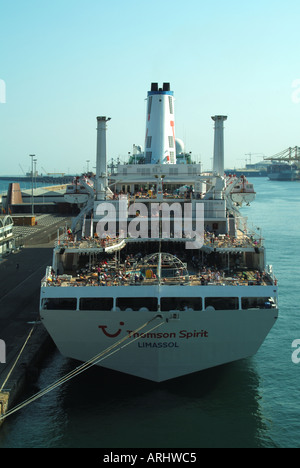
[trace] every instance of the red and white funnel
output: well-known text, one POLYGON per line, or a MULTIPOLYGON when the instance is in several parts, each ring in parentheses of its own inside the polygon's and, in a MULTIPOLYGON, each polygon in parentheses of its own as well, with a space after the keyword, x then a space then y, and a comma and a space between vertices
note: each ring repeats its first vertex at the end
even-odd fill
POLYGON ((163 83, 163 88, 158 88, 158 83, 151 83, 151 91, 148 92, 147 101, 146 129, 145 146, 145 164, 176 164, 175 124, 174 123, 174 102, 173 91, 170 91, 170 83, 163 83))

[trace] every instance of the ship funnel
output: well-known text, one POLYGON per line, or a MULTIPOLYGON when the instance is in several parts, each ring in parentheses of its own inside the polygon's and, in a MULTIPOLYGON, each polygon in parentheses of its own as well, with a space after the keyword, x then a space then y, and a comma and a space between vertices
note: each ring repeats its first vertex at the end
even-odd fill
POLYGON ((224 173, 224 127, 223 123, 227 120, 227 116, 221 116, 215 115, 217 116, 211 116, 215 123, 214 146, 213 169, 213 171, 215 174, 223 177, 224 173))
POLYGON ((96 200, 104 200, 106 196, 107 178, 107 165, 106 142, 106 131, 107 127, 106 122, 111 119, 106 117, 102 116, 97 118, 97 142, 96 165, 96 200))
POLYGON ((176 148, 175 137, 174 114, 174 102, 173 91, 170 90, 170 83, 163 83, 163 85, 160 89, 158 83, 151 83, 151 91, 148 92, 147 99, 146 131, 145 144, 145 164, 176 164, 176 148))

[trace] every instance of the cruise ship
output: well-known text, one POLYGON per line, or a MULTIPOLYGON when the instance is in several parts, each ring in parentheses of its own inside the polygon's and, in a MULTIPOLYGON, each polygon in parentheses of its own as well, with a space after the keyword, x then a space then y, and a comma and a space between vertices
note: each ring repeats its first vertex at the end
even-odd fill
POLYGON ((255 197, 254 187, 243 178, 224 175, 224 123, 228 117, 221 115, 213 115, 214 127, 213 172, 203 173, 200 164, 193 164, 186 155, 183 142, 175 137, 174 96, 169 83, 152 83, 147 95, 146 125, 144 149, 127 164, 119 165, 113 174, 108 174, 106 143, 109 117, 97 117, 96 175, 90 179, 86 176, 69 186, 66 195, 67 202, 79 204, 80 212, 71 225, 55 242, 52 264, 48 266, 41 284, 40 311, 41 320, 63 356, 156 382, 161 382, 252 356, 257 352, 278 318, 278 285, 271 266, 267 266, 264 242, 258 231, 251 232, 244 217, 240 214, 240 207, 253 201, 255 197))

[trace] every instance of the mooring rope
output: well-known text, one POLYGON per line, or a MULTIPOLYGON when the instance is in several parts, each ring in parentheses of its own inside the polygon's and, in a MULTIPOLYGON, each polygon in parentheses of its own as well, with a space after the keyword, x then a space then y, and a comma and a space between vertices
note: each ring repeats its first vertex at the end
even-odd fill
POLYGON ((36 322, 35 322, 28 335, 19 353, 18 354, 16 359, 4 381, 0 389, 0 393, 2 392, 9 378, 13 371, 23 352, 28 342, 31 337, 34 330, 36 326, 36 322))
MULTIPOLYGON (((122 346, 119 346, 128 339, 136 334, 148 325, 157 318, 163 318, 160 316, 156 316, 150 320, 140 327, 133 331, 117 342, 81 365, 70 372, 55 382, 26 400, 9 410, 4 414, 0 416, 0 421, 4 419, 40 398, 51 391, 63 384, 107 358, 141 338, 145 334, 140 334, 128 343, 122 346)), ((165 323, 164 320, 157 325, 147 331, 147 333, 151 332, 165 323)))

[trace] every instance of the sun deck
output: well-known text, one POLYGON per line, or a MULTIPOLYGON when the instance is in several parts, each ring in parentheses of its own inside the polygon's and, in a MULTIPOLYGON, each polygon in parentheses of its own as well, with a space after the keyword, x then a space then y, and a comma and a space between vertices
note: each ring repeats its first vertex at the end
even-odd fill
MULTIPOLYGON (((96 237, 92 238, 84 238, 80 240, 76 240, 71 236, 64 236, 55 242, 55 248, 64 248, 71 252, 76 253, 81 251, 93 253, 94 252, 112 252, 123 249, 128 242, 136 242, 136 239, 127 238, 125 239, 119 237, 111 238, 108 236, 104 239, 100 239, 96 237)), ((213 250, 216 249, 222 252, 240 251, 241 250, 250 251, 262 247, 263 243, 263 238, 256 238, 239 230, 236 238, 228 235, 222 234, 215 236, 213 233, 205 232, 202 246, 209 250, 213 250)), ((159 240, 162 242, 166 241, 171 242, 186 242, 190 240, 184 238, 178 238, 162 239, 152 238, 143 239, 139 238, 138 242, 156 242, 159 240)))
POLYGON ((229 274, 224 271, 213 271, 209 269, 200 270, 199 273, 183 274, 179 269, 173 275, 158 278, 156 273, 157 269, 157 265, 153 265, 141 268, 125 268, 124 265, 116 266, 109 263, 106 268, 100 268, 99 272, 95 267, 83 269, 80 273, 72 274, 55 275, 49 266, 46 276, 42 279, 42 286, 55 287, 116 286, 152 286, 156 285, 175 286, 183 285, 190 286, 268 286, 275 284, 274 279, 266 272, 262 273, 257 270, 248 270, 238 271, 229 274))
POLYGON ((202 248, 189 253, 182 245, 189 239, 181 238, 142 239, 114 237, 98 238, 97 234, 92 237, 74 238, 69 230, 55 242, 53 266, 48 268, 46 275, 42 281, 42 286, 57 287, 111 286, 152 286, 156 285, 177 286, 181 285, 190 286, 269 286, 278 284, 276 280, 271 274, 264 272, 264 256, 263 239, 254 233, 248 233, 238 230, 235 237, 225 234, 217 234, 206 231, 204 235, 202 248), (149 255, 152 250, 159 253, 149 255))

